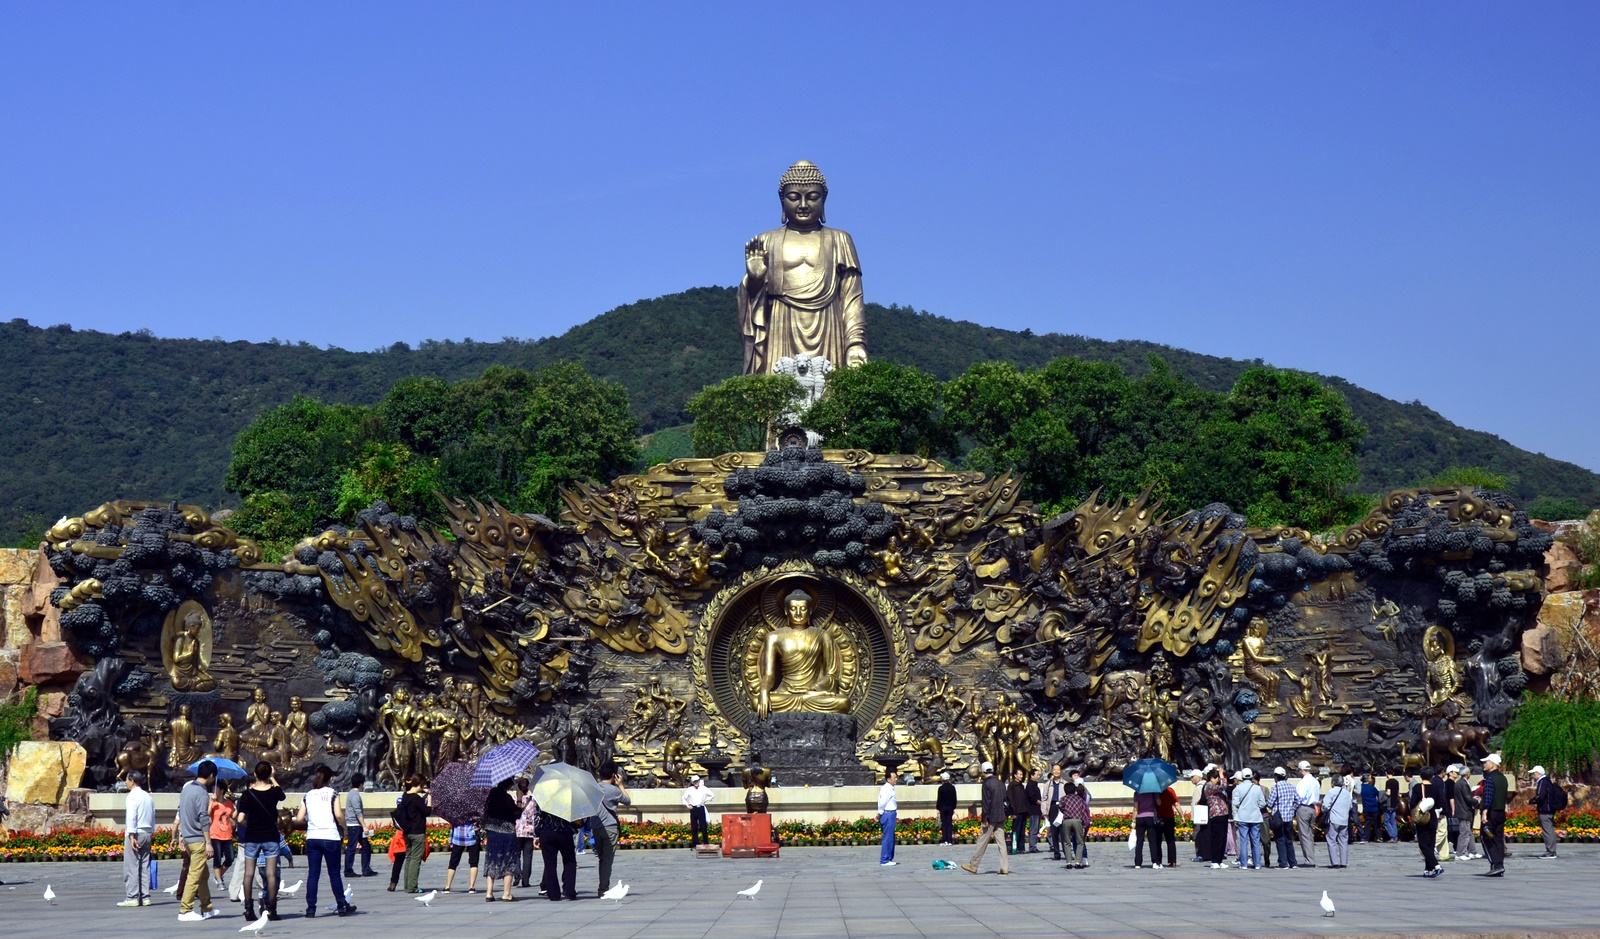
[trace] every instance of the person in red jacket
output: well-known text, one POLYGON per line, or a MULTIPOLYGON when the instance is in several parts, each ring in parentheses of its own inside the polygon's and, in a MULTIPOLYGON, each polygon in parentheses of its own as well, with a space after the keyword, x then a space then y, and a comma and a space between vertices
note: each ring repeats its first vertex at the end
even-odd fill
MULTIPOLYGON (((1168 868, 1175 866, 1177 853, 1176 844, 1176 821, 1179 803, 1179 797, 1171 786, 1158 796, 1156 809, 1160 835, 1165 843, 1168 868)), ((1153 853, 1157 849, 1153 845, 1153 853)))

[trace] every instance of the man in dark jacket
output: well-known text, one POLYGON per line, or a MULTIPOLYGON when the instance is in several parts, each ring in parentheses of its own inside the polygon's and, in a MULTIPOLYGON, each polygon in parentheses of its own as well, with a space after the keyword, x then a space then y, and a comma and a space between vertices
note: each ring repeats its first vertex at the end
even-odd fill
POLYGON ((940 773, 941 782, 937 790, 936 805, 941 825, 941 845, 954 845, 953 818, 957 805, 957 789, 950 779, 949 773, 940 773))
POLYGON ((1047 832, 1047 838, 1053 859, 1062 860, 1064 856, 1064 830, 1061 824, 1060 800, 1065 783, 1060 764, 1052 764, 1049 779, 1042 783, 1043 811, 1047 832))
POLYGON ((1457 860, 1474 860, 1472 822, 1477 810, 1478 804, 1467 778, 1467 767, 1463 764, 1455 764, 1450 767, 1449 774, 1452 790, 1450 827, 1452 832, 1457 860))
POLYGON ((1508 781, 1500 769, 1500 754, 1492 753, 1483 759, 1484 771, 1484 791, 1482 801, 1485 816, 1481 829, 1481 837, 1490 866, 1487 876, 1498 877, 1504 875, 1504 830, 1508 792, 1508 781))
POLYGON ((1439 862, 1453 861, 1452 842, 1450 836, 1449 820, 1453 818, 1451 811, 1451 802, 1454 790, 1445 770, 1430 768, 1430 780, 1427 787, 1427 795, 1433 799, 1435 804, 1435 818, 1441 820, 1435 831, 1435 854, 1439 862))
POLYGON ((1541 828, 1545 850, 1543 854, 1538 856, 1542 859, 1557 858, 1558 837, 1555 824, 1555 813, 1561 809, 1564 800, 1555 783, 1546 774, 1543 766, 1534 766, 1531 771, 1535 784, 1535 808, 1541 828))
POLYGON ((976 844, 976 850, 971 862, 961 865, 962 869, 973 874, 978 874, 978 866, 988 845, 993 842, 1000 845, 999 874, 1009 875, 1008 860, 1005 843, 1006 793, 1004 784, 995 776, 992 764, 985 761, 981 768, 984 775, 982 784, 981 807, 982 826, 976 844))
MULTIPOLYGON (((1028 785, 1024 780, 1023 770, 1018 769, 1013 772, 1012 779, 1006 790, 1007 811, 1012 820, 1011 854, 1019 854, 1026 850, 1026 834, 1032 811, 1027 794, 1028 785)), ((1035 792, 1035 803, 1038 796, 1035 792)))

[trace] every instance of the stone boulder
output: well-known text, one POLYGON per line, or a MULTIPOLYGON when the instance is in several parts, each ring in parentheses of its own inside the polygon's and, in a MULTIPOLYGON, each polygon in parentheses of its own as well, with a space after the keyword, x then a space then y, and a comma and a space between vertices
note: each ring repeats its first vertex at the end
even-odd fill
POLYGON ((15 652, 11 650, 0 650, 0 700, 6 699, 16 691, 19 686, 20 675, 15 652))
POLYGON ((1569 545, 1556 541, 1545 553, 1544 558, 1548 573, 1545 578, 1545 588, 1547 593, 1553 594, 1575 589, 1577 579, 1583 568, 1583 563, 1575 551, 1569 545))
POLYGON ((78 788, 85 770, 87 754, 83 746, 71 741, 25 741, 20 743, 8 762, 6 792, 7 802, 58 806, 62 804, 70 790, 78 788))
POLYGON ((20 660, 20 673, 24 681, 39 685, 56 683, 71 684, 81 674, 89 668, 88 664, 78 657, 66 642, 36 641, 23 648, 20 660))
POLYGON ((1566 655, 1559 631, 1550 626, 1540 625, 1523 632, 1521 639, 1521 665, 1523 670, 1531 675, 1539 676, 1549 674, 1557 670, 1565 663, 1566 655))
POLYGON ((1587 592, 1570 591, 1563 593, 1554 593, 1546 596, 1537 616, 1537 626, 1552 628, 1563 636, 1570 634, 1582 624, 1586 606, 1587 592))

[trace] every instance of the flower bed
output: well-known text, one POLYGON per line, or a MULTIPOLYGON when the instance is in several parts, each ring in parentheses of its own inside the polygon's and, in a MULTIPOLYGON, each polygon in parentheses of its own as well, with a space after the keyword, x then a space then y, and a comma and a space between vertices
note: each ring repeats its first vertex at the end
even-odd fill
MULTIPOLYGON (((119 832, 101 829, 66 829, 44 834, 18 832, 0 843, 0 862, 121 860, 123 840, 119 832)), ((777 840, 785 847, 877 845, 881 836, 878 824, 871 816, 852 819, 832 819, 824 822, 778 821, 774 827, 777 840)), ((691 844, 688 824, 679 822, 623 823, 620 849, 686 848, 691 844)), ((1590 811, 1569 811, 1557 815, 1557 831, 1565 842, 1600 843, 1600 815, 1590 811)), ((898 844, 937 844, 941 830, 937 816, 901 818, 896 826, 898 844)), ((1095 814, 1088 834, 1091 841, 1126 841, 1132 826, 1132 813, 1095 814)), ((1538 842, 1541 837, 1537 816, 1531 808, 1520 808, 1507 815, 1506 840, 1516 842, 1538 842)), ((159 830, 152 856, 163 859, 179 857, 170 827, 159 830)), ((955 820, 955 835, 959 842, 974 842, 981 827, 979 820, 965 817, 955 820)), ((375 829, 370 835, 374 851, 385 852, 395 829, 386 826, 375 829)), ((427 839, 434 850, 447 848, 449 829, 445 826, 430 826, 427 839)), ((295 831, 287 839, 297 853, 303 853, 304 833, 295 831)), ((1176 833, 1181 840, 1192 836, 1192 827, 1186 819, 1179 819, 1176 833)), ((709 833, 713 841, 720 839, 720 825, 712 824, 709 833)))

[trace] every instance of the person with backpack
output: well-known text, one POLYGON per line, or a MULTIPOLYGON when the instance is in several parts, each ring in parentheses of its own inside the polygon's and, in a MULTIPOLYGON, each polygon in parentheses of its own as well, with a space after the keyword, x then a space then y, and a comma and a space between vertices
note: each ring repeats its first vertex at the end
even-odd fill
POLYGON ((1436 838, 1439 822, 1435 801, 1428 792, 1435 772, 1430 768, 1424 768, 1410 788, 1408 803, 1408 811, 1414 824, 1415 840, 1422 855, 1425 867, 1424 877, 1435 878, 1442 875, 1444 869, 1440 866, 1436 846, 1436 838))
POLYGON ((1536 855, 1541 859, 1553 859, 1557 857, 1558 834, 1555 825, 1555 815, 1567 807, 1567 797, 1565 791, 1548 776, 1542 766, 1535 765, 1531 771, 1534 782, 1535 791, 1534 802, 1540 825, 1545 851, 1542 855, 1536 855))

